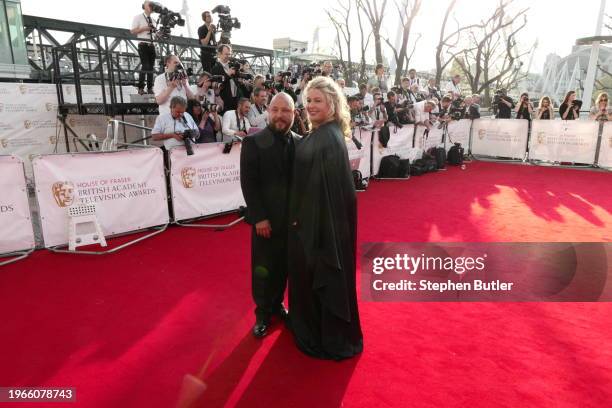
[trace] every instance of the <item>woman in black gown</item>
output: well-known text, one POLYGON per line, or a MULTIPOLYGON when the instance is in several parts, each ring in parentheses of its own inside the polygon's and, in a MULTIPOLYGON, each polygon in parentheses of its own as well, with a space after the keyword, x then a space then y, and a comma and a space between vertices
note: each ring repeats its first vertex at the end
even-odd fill
POLYGON ((290 207, 288 247, 289 251, 289 299, 290 309, 289 324, 299 349, 313 357, 338 360, 351 357, 361 352, 363 347, 356 292, 356 223, 357 219, 356 196, 345 140, 350 134, 350 113, 343 93, 333 81, 325 76, 310 81, 304 93, 311 133, 302 139, 296 147, 290 207))

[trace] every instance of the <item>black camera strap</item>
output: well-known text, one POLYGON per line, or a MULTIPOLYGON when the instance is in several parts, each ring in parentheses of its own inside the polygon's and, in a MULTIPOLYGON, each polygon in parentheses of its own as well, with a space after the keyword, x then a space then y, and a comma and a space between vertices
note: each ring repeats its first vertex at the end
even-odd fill
POLYGON ((237 109, 235 112, 238 131, 242 131, 246 133, 246 125, 244 117, 242 120, 242 126, 240 125, 240 121, 238 111, 237 109))

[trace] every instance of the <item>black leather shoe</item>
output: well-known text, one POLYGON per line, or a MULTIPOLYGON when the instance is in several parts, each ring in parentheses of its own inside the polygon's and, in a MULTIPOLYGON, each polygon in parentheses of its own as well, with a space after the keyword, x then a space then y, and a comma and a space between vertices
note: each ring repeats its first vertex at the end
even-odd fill
POLYGON ((275 314, 281 319, 283 320, 287 319, 288 315, 288 310, 281 304, 279 309, 278 310, 275 314))
POLYGON ((257 338, 262 338, 268 334, 268 330, 269 324, 265 321, 261 320, 257 320, 256 324, 253 326, 252 330, 252 334, 257 338))

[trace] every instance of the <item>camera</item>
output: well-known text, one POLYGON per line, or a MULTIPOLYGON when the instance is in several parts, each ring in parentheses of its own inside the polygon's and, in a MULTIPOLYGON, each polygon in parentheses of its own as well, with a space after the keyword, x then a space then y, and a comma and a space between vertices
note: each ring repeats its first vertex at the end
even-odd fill
POLYGON ((241 28, 241 24, 237 18, 232 18, 230 14, 231 10, 230 7, 222 5, 218 5, 210 11, 213 13, 218 14, 219 22, 217 30, 221 29, 221 36, 219 42, 221 44, 230 44, 231 32, 234 28, 239 29, 241 28))
POLYGON ((193 71, 192 68, 185 69, 182 64, 178 64, 175 69, 174 71, 168 73, 167 76, 167 80, 170 81, 179 80, 177 81, 182 81, 192 75, 193 75, 193 71))
POLYGON ((171 31, 177 25, 181 27, 185 25, 185 21, 179 13, 170 10, 159 3, 155 2, 150 2, 151 8, 154 13, 161 14, 157 24, 161 24, 160 28, 156 30, 156 35, 157 39, 161 40, 165 40, 169 39, 171 31))
POLYGON ((453 120, 457 121, 461 119, 465 116, 466 109, 464 103, 464 99, 460 97, 459 97, 454 100, 451 103, 448 114, 448 115, 452 121, 453 120))
POLYGON ((208 102, 210 101, 203 101, 201 104, 203 110, 207 111, 208 112, 219 112, 218 105, 214 103, 208 102))
POLYGON ((212 83, 223 83, 225 79, 226 78, 222 75, 213 75, 209 77, 209 81, 212 83))
POLYGON ((199 136, 199 135, 195 130, 191 129, 185 129, 182 135, 183 135, 183 140, 186 151, 189 156, 194 154, 192 143, 196 143, 195 142, 199 136))

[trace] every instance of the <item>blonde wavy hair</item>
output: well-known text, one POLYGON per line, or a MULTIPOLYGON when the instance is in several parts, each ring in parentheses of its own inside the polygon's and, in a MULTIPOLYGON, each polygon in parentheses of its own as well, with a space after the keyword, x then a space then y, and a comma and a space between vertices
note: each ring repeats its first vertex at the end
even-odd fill
POLYGON ((304 102, 306 102, 309 94, 312 90, 319 90, 324 96, 330 107, 330 111, 325 121, 319 124, 313 124, 308 117, 308 122, 311 129, 315 129, 323 124, 334 121, 339 125, 343 134, 346 138, 350 138, 351 134, 350 121, 351 121, 350 112, 345 96, 339 86, 333 80, 328 77, 321 76, 313 79, 309 82, 304 91, 304 102))

